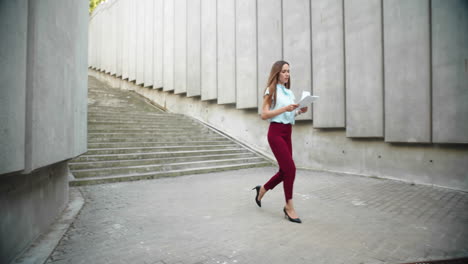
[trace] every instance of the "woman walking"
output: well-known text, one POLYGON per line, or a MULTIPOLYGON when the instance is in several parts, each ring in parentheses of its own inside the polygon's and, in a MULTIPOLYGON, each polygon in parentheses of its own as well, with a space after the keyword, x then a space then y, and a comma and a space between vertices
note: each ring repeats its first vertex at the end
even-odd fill
POLYGON ((279 165, 279 171, 266 183, 262 186, 259 185, 253 188, 256 192, 255 200, 258 206, 261 207, 261 200, 267 191, 271 190, 282 181, 286 203, 283 209, 285 216, 289 221, 297 223, 302 223, 294 208, 293 201, 293 187, 296 170, 292 155, 292 149, 291 138, 292 126, 295 122, 295 116, 307 112, 307 107, 297 110, 299 105, 294 103, 295 97, 293 93, 290 89, 291 83, 290 76, 289 63, 282 61, 278 61, 273 64, 265 91, 262 109, 261 118, 264 120, 268 119, 270 123, 268 134, 268 141, 272 151, 279 165))

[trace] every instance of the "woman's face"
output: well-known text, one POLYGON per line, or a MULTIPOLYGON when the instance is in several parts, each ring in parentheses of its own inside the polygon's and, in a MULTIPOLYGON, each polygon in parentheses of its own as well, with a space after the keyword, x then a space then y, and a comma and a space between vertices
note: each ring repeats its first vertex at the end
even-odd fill
POLYGON ((288 64, 284 64, 279 74, 279 83, 283 85, 287 83, 289 81, 290 73, 289 66, 288 64))

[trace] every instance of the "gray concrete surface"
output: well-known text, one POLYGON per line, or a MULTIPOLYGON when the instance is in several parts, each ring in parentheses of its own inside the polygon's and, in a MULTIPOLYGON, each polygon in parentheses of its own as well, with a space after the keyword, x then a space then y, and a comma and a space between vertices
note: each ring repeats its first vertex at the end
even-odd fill
POLYGON ((343 1, 337 0, 320 0, 316 1, 311 1, 311 7, 312 47, 312 65, 313 87, 313 94, 320 96, 320 100, 313 104, 313 123, 315 128, 322 128, 345 127, 345 71, 344 44, 343 1))
POLYGON ((383 1, 384 53, 384 84, 385 142, 431 142, 431 73, 430 26, 430 4, 429 0, 407 1, 398 1, 383 1))
POLYGON ((49 227, 61 213, 68 203, 68 181, 69 171, 67 162, 61 162, 38 169, 29 174, 16 173, 8 175, 1 175, 0 190, 0 263, 10 263, 15 257, 19 255, 40 235, 47 231, 49 227))
POLYGON ((187 97, 197 96, 201 95, 201 29, 201 5, 200 0, 193 0, 191 1, 187 1, 187 42, 192 44, 187 45, 187 81, 190 85, 187 86, 187 97))
POLYGON ((257 78, 258 82, 257 86, 258 88, 257 100, 258 98, 258 113, 261 113, 262 109, 264 91, 267 85, 269 75, 272 66, 274 62, 283 59, 282 22, 282 16, 278 15, 276 11, 281 10, 282 0, 257 0, 257 32, 258 58, 257 60, 258 74, 257 78))
POLYGON ((153 56, 154 54, 153 61, 154 70, 153 79, 154 77, 153 86, 155 88, 163 88, 163 33, 162 35, 163 29, 163 0, 153 0, 154 8, 154 31, 155 29, 153 43, 154 44, 153 49, 153 56))
POLYGON ((353 51, 345 53, 346 95, 346 137, 383 137, 384 124, 383 113, 384 108, 383 101, 383 61, 382 16, 381 9, 382 1, 376 0, 371 1, 353 0, 351 1, 343 1, 344 5, 345 31, 345 47, 346 51, 353 51))
MULTIPOLYGON (((144 87, 153 86, 153 79, 154 69, 153 71, 154 57, 153 53, 154 51, 154 44, 153 42, 155 38, 154 33, 155 32, 154 27, 154 18, 155 14, 154 9, 154 2, 151 0, 146 0, 143 2, 144 10, 144 22, 145 26, 144 35, 144 87)), ((117 54, 121 54, 121 51, 117 50, 117 54)), ((118 1, 118 3, 122 3, 124 1, 118 1)))
POLYGON ((455 1, 435 1, 431 2, 432 22, 433 25, 431 33, 432 41, 432 62, 433 66, 432 77, 432 85, 433 115, 432 119, 433 141, 438 143, 449 142, 468 143, 468 124, 467 120, 468 112, 468 92, 468 33, 468 1, 457 0, 455 1), (452 107, 456 105, 459 107, 452 107))
MULTIPOLYGON (((317 29, 312 29, 311 18, 312 14, 311 5, 317 1, 297 0, 293 0, 286 3, 283 0, 282 7, 282 28, 283 50, 283 59, 290 63, 291 79, 290 77, 291 89, 296 97, 296 102, 301 99, 302 91, 313 92, 312 85, 312 66, 311 55, 312 51, 311 38, 311 32, 317 29)), ((307 112, 297 117, 297 120, 305 119, 310 120, 312 117, 312 111, 315 107, 312 108, 307 112)), ((268 79, 269 70, 261 73, 265 75, 268 79)), ((274 15, 281 11, 269 10, 274 15)), ((269 63, 273 64, 277 59, 269 63)))
POLYGON ((229 104, 236 103, 236 45, 235 47, 236 39, 236 21, 235 12, 236 8, 234 0, 230 0, 226 1, 217 1, 217 32, 218 36, 217 41, 217 82, 218 96, 217 100, 218 104, 229 104))
MULTIPOLYGON (((230 11, 235 13, 235 27, 236 33, 234 47, 235 45, 236 93, 236 106, 238 109, 257 108, 257 74, 258 76, 257 67, 257 2, 248 0, 235 0, 235 10, 230 11)), ((281 12, 278 9, 277 16, 281 12)))
MULTIPOLYGON (((201 20, 200 24, 201 30, 201 44, 200 59, 201 63, 198 67, 201 65, 201 78, 201 100, 212 100, 217 99, 217 22, 217 0, 205 0, 200 2, 200 8, 201 20)), ((165 63, 163 67, 167 67, 165 63)))
POLYGON ((8 67, 3 67, 0 76, 1 87, 0 94, 0 144, 2 147, 0 154, 0 174, 21 170, 25 168, 25 157, 24 153, 25 143, 25 133, 17 133, 25 130, 26 106, 25 101, 26 91, 27 45, 28 29, 27 24, 28 4, 27 0, 19 1, 0 1, 0 22, 3 26, 0 29, 0 34, 2 38, 0 53, 2 65, 8 65, 8 67))
POLYGON ((85 205, 47 263, 267 263, 397 263, 421 260, 468 257, 468 194, 443 188, 408 184, 396 181, 314 171, 298 170, 294 191, 295 206, 304 224, 292 223, 283 218, 282 210, 284 198, 281 184, 262 199, 262 209, 256 206, 252 187, 265 182, 276 171, 275 167, 260 168, 157 180, 90 186, 80 189, 85 198, 85 205))
MULTIPOLYGON (((175 8, 174 21, 174 47, 175 51, 174 56, 174 89, 175 94, 186 93, 187 91, 187 78, 186 80, 187 72, 187 30, 187 10, 186 12, 187 5, 186 0, 175 0, 174 2, 175 8)), ((152 0, 148 1, 152 3, 152 0)))
POLYGON ((12 264, 41 264, 45 263, 60 241, 60 240, 67 231, 79 212, 82 208, 84 204, 84 199, 78 188, 72 188, 70 191, 70 200, 67 206, 53 224, 51 224, 47 231, 40 235, 32 244, 32 245, 13 261, 12 264))

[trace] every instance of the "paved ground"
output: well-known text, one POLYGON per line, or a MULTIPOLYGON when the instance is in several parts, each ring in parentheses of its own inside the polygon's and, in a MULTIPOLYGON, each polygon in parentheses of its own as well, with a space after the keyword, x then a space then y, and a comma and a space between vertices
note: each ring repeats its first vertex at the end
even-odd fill
POLYGON ((154 180, 90 186, 79 188, 85 198, 85 205, 47 263, 268 263, 397 263, 431 259, 442 259, 468 256, 468 193, 426 186, 414 185, 395 181, 321 172, 299 170, 296 178, 294 194, 297 211, 304 224, 294 224, 284 219, 282 214, 283 198, 282 185, 268 193, 262 201, 262 209, 255 206, 253 186, 264 183, 275 172, 276 168, 268 167, 154 180))

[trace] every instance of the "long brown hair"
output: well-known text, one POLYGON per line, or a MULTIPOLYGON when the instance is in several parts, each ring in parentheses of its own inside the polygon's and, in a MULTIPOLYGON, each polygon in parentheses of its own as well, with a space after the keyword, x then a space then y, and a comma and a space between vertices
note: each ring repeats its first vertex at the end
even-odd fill
MULTIPOLYGON (((274 106, 275 103, 277 98, 276 87, 279 81, 279 74, 281 71, 284 64, 290 65, 289 64, 289 63, 285 61, 278 61, 273 64, 268 80, 267 85, 267 86, 264 92, 264 94, 268 88, 270 93, 268 96, 268 100, 270 104, 270 106, 274 106)), ((291 78, 290 77, 288 81, 285 85, 286 88, 290 89, 291 82, 291 78)))

